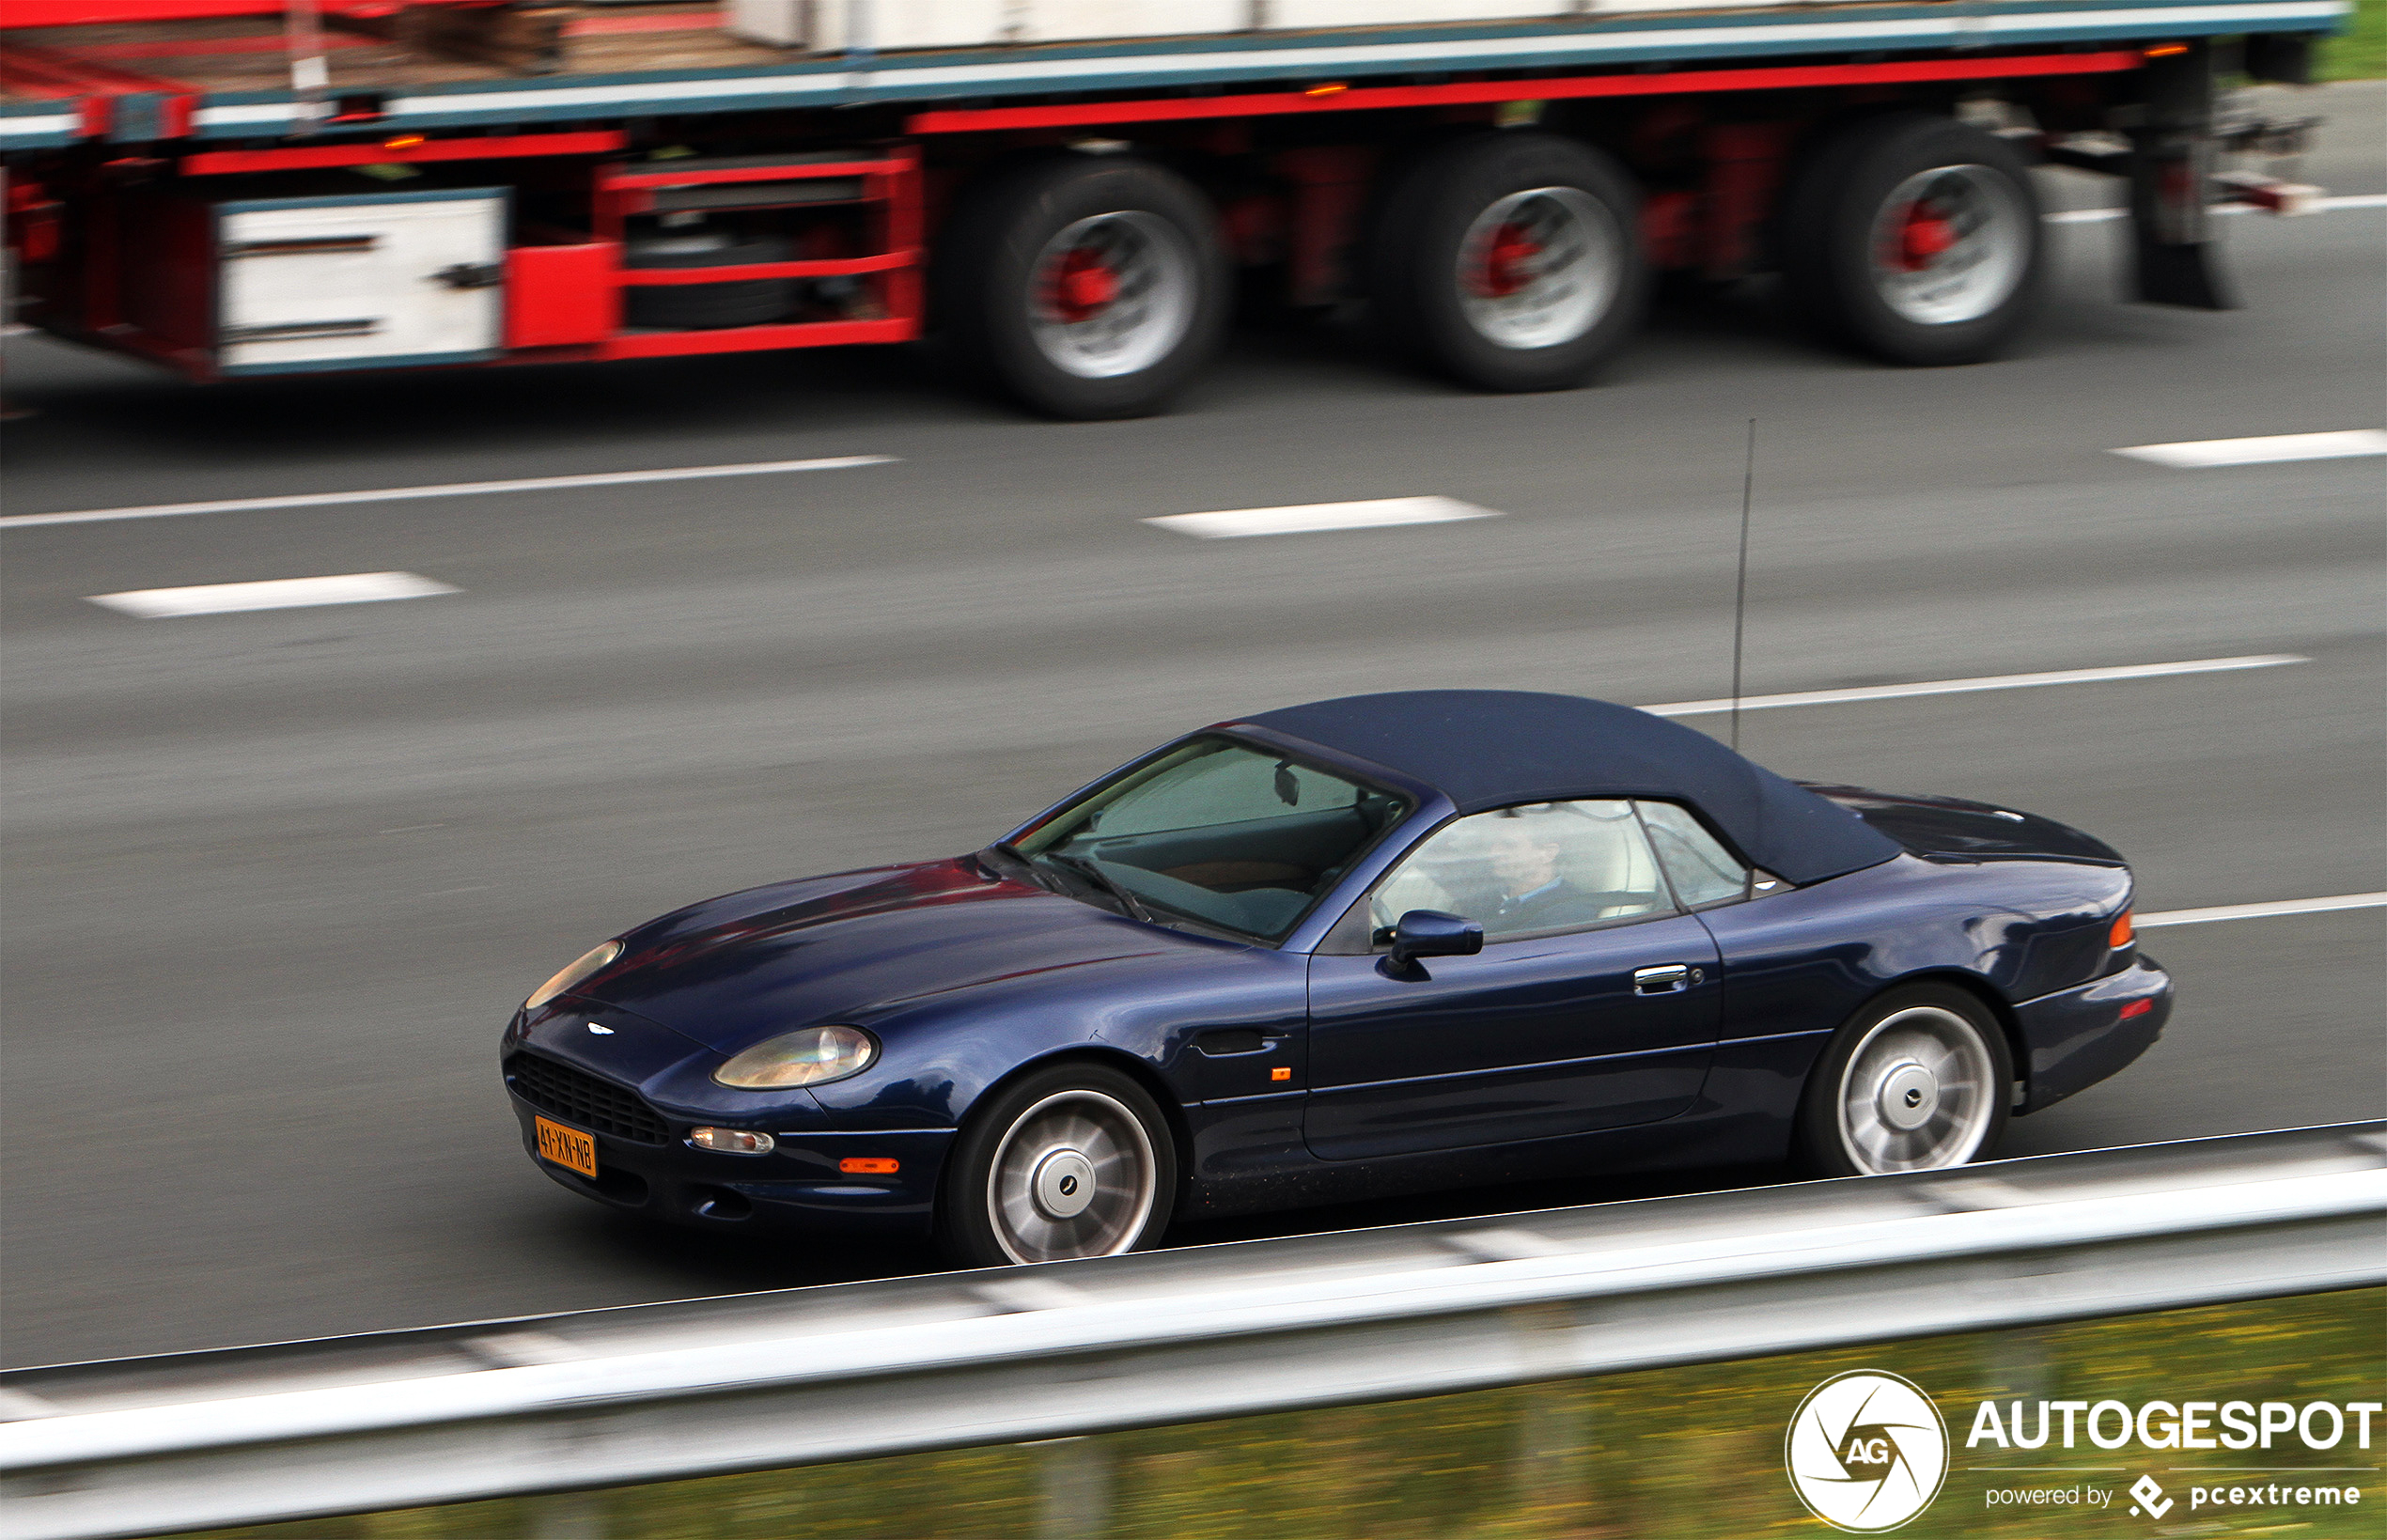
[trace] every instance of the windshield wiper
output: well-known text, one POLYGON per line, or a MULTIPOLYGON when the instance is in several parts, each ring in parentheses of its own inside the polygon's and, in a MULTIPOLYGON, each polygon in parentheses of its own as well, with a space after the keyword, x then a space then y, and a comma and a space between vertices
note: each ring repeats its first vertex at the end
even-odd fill
POLYGON ((1084 877, 1118 900, 1125 910, 1134 919, 1148 924, 1156 922, 1140 899, 1129 889, 1102 870, 1089 858, 1073 854, 1043 851, 1037 859, 1051 863, 1084 877))

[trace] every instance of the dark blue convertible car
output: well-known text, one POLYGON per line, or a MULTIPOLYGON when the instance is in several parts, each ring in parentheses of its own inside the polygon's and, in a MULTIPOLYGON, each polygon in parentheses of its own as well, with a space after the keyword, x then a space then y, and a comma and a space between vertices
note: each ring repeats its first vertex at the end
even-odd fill
POLYGON ((2040 1109, 2121 1069, 2156 1039, 2170 1011, 2170 980, 2132 947, 2130 871, 2109 847, 2057 822, 1970 801, 1792 784, 1688 728, 1624 707, 1555 694, 1451 691, 1365 695, 1274 711, 1195 732, 1132 762, 975 854, 780 883, 694 905, 608 941, 553 977, 518 1010, 503 1039, 503 1072, 531 1153, 554 1180, 601 1204, 724 1231, 932 1233, 958 1262, 990 1265, 1117 1253, 1156 1243, 1172 1220, 1556 1174, 1794 1159, 1819 1174, 1953 1167, 1991 1150, 2009 1114, 2040 1109))

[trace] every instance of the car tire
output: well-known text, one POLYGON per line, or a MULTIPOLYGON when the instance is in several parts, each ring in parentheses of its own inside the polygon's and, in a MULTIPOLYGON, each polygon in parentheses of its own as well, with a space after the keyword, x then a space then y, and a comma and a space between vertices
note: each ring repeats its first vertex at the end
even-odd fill
POLYGON ((1091 1064, 1068 1062, 1026 1076, 996 1092, 973 1112, 952 1149, 940 1187, 936 1224, 939 1247, 956 1267, 993 1267, 1116 1254, 1150 1247, 1166 1232, 1178 1187, 1176 1150, 1165 1120, 1148 1094, 1124 1072, 1091 1064))
POLYGON ((1569 138, 1537 132, 1507 131, 1472 135, 1428 151, 1401 174, 1377 210, 1366 250, 1366 285, 1379 332, 1395 351, 1474 388, 1494 392, 1548 391, 1579 386, 1631 335, 1644 310, 1649 277, 1640 250, 1637 198, 1627 174, 1604 153, 1569 138))
POLYGON ((1805 157, 1784 194, 1780 248, 1786 302, 1807 327, 1828 339, 1893 363, 1922 367, 1968 364, 1992 356, 2016 334, 2036 308, 2045 257, 2040 208, 2026 165, 2015 150, 1996 135, 1933 113, 1897 112, 1862 119, 1833 133, 1805 157))
POLYGON ((938 240, 931 277, 937 328, 963 373, 1045 415, 1078 420, 1129 418, 1155 413, 1186 385, 1217 348, 1230 304, 1214 215, 1205 197, 1186 179, 1157 164, 1127 157, 1071 154, 1033 160, 966 190, 938 240))
POLYGON ((1978 998, 1952 986, 1913 986, 1894 990, 1868 1003, 1838 1031, 1809 1075, 1797 1117, 1793 1152, 1798 1164, 1812 1175, 1841 1176, 1949 1168, 1979 1159, 1994 1148, 2008 1117, 2013 1071, 2005 1032, 1978 998))

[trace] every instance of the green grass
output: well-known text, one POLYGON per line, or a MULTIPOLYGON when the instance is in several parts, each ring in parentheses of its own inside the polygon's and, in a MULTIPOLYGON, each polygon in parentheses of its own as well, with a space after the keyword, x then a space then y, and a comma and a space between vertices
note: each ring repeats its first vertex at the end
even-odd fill
POLYGON ((2316 78, 2326 81, 2387 77, 2387 0, 2356 0, 2355 9, 2345 33, 2322 40, 2317 64, 2316 78))
MULTIPOLYGON (((2351 1511, 2190 1515, 2184 1501, 2162 1526, 2128 1518, 2126 1496, 2106 1512, 1987 1510, 1987 1486, 2031 1479, 1970 1471, 1994 1455, 1967 1455, 1961 1444, 1979 1398, 2378 1400, 2387 1352, 2387 1290, 2375 1289, 1640 1373, 1385 1404, 1148 1429, 1056 1444, 1009 1446, 671 1483, 550 1500, 505 1501, 222 1532, 211 1540, 531 1540, 547 1502, 579 1503, 605 1540, 1024 1540, 1058 1532, 1126 1540, 1754 1540, 1764 1535, 1830 1535, 1796 1503, 1781 1467, 1784 1427, 1802 1396, 1822 1378, 1849 1368, 1890 1369, 1921 1384, 1952 1425, 1952 1470, 1937 1502, 1900 1532, 1901 1539, 2080 1540, 2090 1534, 2284 1535, 2307 1540, 2379 1536, 2387 1484, 2374 1474, 2330 1475, 2363 1486, 2363 1505, 2351 1511), (1110 1470, 1112 1517, 1100 1529, 1039 1528, 1039 1470, 1053 1459, 1089 1460, 1110 1470)), ((2131 1449, 2059 1463, 2132 1462, 2109 1483, 2119 1488, 2151 1467, 2248 1460, 2247 1454, 2151 1454, 2131 1449)), ((2266 1459, 2316 1466, 2385 1463, 2379 1449, 2353 1453, 2351 1435, 2335 1452, 2273 1451, 2266 1459)), ((2178 1500, 2193 1477, 2159 1475, 2178 1500)))

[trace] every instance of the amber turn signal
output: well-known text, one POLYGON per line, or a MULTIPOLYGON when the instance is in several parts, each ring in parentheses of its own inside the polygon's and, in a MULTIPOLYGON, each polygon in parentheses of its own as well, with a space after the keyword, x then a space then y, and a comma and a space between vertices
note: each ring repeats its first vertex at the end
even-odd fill
POLYGON ((847 1174, 892 1174, 899 1172, 899 1160, 889 1158, 843 1158, 838 1164, 839 1173, 847 1174))
POLYGON ((1286 1081, 1290 1080, 1292 1071, 1289 1066, 1277 1066, 1271 1069, 1271 1081, 1286 1081))
POLYGON ((2114 922, 2109 934, 2109 945, 2112 950, 2118 951, 2133 945, 2134 930, 2132 912, 2126 909, 2114 922))

